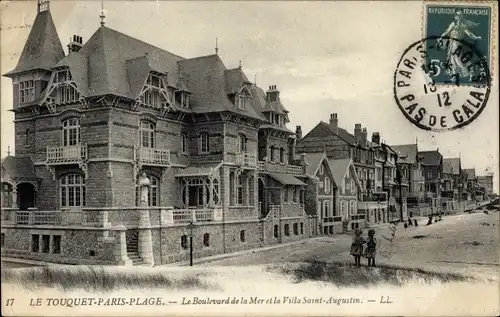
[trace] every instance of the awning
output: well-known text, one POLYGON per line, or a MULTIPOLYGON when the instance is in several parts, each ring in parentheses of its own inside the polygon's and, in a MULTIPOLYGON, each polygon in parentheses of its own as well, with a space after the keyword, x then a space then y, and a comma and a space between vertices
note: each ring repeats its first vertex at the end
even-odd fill
POLYGON ((221 165, 221 163, 215 163, 213 164, 209 164, 199 165, 189 166, 184 169, 179 173, 174 176, 176 177, 183 177, 204 176, 209 176, 214 172, 218 170, 221 165))
POLYGON ((269 177, 270 176, 276 180, 284 185, 293 185, 306 186, 306 184, 292 175, 291 174, 273 173, 269 173, 269 177))

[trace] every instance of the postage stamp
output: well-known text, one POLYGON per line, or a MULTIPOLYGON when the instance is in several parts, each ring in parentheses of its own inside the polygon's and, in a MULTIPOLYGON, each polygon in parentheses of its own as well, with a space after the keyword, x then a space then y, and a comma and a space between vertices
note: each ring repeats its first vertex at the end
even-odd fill
POLYGON ((461 61, 459 57, 461 49, 460 41, 464 42, 474 47, 476 51, 486 62, 486 66, 491 68, 492 51, 493 33, 493 12, 492 7, 479 3, 435 3, 425 2, 424 7, 424 37, 437 36, 438 44, 444 49, 436 50, 432 50, 432 42, 427 42, 427 49, 428 53, 426 59, 427 65, 433 68, 431 75, 436 85, 453 83, 465 85, 477 84, 473 73, 479 72, 484 74, 485 69, 477 69, 477 64, 467 68, 467 62, 461 61))

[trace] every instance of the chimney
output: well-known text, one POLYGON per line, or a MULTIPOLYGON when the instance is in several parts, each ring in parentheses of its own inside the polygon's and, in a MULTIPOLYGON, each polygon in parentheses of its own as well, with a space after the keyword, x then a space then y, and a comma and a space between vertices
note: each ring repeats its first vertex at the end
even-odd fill
POLYGON ((302 138, 302 132, 301 127, 302 126, 298 125, 296 127, 296 133, 295 131, 296 137, 297 142, 301 140, 302 138))
POLYGON ((367 128, 363 128, 362 130, 361 139, 363 145, 366 145, 368 140, 367 137, 367 128))
POLYGON ((332 113, 331 115, 330 113, 330 118, 329 123, 330 127, 335 131, 336 134, 338 131, 338 120, 337 113, 332 113))
POLYGON ((267 101, 273 102, 274 101, 278 101, 280 100, 279 96, 280 92, 277 90, 276 85, 272 85, 268 87, 270 88, 269 89, 266 93, 267 97, 267 101))
POLYGON ((68 44, 68 53, 74 52, 78 52, 82 47, 83 46, 82 41, 82 37, 77 35, 73 35, 72 41, 68 44))
POLYGON ((359 144, 361 143, 362 135, 362 131, 360 122, 355 124, 354 132, 354 136, 357 143, 359 144))
POLYGON ((372 135, 372 143, 374 143, 380 145, 380 136, 379 132, 373 132, 372 135))

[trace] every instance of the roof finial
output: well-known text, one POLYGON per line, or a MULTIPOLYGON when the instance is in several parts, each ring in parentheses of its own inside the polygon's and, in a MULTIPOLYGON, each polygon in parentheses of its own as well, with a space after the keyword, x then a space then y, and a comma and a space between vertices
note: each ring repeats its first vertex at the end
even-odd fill
POLYGON ((216 36, 216 41, 215 52, 217 56, 218 54, 218 49, 219 51, 218 44, 218 39, 216 36))
POLYGON ((105 15, 104 4, 104 0, 101 0, 101 8, 99 17, 101 21, 100 24, 102 26, 106 25, 105 24, 105 20, 106 16, 105 15))
POLYGON ((11 152, 10 150, 10 146, 8 146, 7 152, 7 156, 10 156, 11 152))
POLYGON ((257 74, 255 74, 254 77, 254 84, 256 87, 257 83, 257 74))
POLYGON ((49 11, 50 0, 38 0, 37 8, 37 12, 39 13, 45 11, 49 11))
POLYGON ((239 67, 241 70, 242 66, 242 62, 243 61, 239 60, 239 67))

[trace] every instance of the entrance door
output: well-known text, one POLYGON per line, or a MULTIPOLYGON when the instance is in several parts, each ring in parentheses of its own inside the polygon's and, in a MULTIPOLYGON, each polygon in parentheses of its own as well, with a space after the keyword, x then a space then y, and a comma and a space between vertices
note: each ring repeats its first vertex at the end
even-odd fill
POLYGON ((26 210, 29 208, 35 207, 35 190, 32 184, 26 183, 22 183, 17 186, 18 192, 18 205, 20 210, 26 210))

